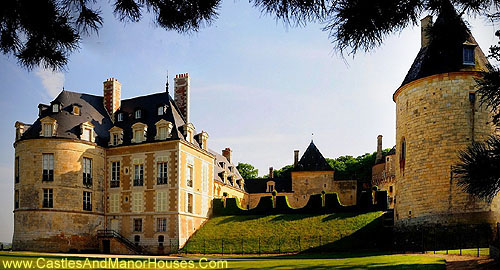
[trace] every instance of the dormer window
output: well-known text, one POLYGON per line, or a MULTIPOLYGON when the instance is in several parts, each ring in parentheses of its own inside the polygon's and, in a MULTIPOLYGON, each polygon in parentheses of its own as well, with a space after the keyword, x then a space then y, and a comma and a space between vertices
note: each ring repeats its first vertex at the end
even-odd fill
POLYGON ((132 125, 132 129, 133 133, 132 143, 140 143, 146 140, 147 125, 139 122, 132 125))
POLYGON ((165 106, 161 105, 163 106, 159 106, 157 109, 158 116, 160 116, 164 115, 165 111, 165 106))
POLYGON ((122 144, 123 138, 123 129, 120 128, 115 126, 109 130, 110 136, 110 140, 109 145, 114 146, 122 144))
POLYGON ((275 182, 273 181, 268 181, 267 183, 267 187, 266 192, 273 192, 275 189, 275 182))
POLYGON ((466 65, 475 65, 475 53, 474 55, 475 46, 473 45, 464 45, 463 50, 463 64, 466 65))
POLYGON ((80 139, 83 140, 91 142, 94 142, 95 140, 94 132, 93 131, 94 127, 90 122, 86 122, 81 124, 81 134, 80 139))
POLYGON ((76 104, 74 104, 72 110, 72 114, 75 115, 81 115, 81 110, 80 105, 76 104))
POLYGON ((43 125, 44 133, 44 137, 52 137, 53 135, 53 125, 51 124, 45 124, 43 125))
POLYGON ((53 104, 52 107, 52 112, 54 113, 58 113, 59 111, 59 104, 53 104))
POLYGON ((119 122, 123 121, 123 113, 118 113, 117 116, 117 121, 119 122))
POLYGON ((170 137, 171 132, 173 127, 172 123, 163 119, 162 119, 155 124, 156 128, 156 133, 155 140, 164 140, 170 137))
POLYGON ((40 136, 46 137, 50 137, 55 136, 56 132, 57 125, 56 120, 52 118, 47 116, 48 117, 45 117, 40 120, 42 129, 41 128, 40 136))
POLYGON ((142 112, 139 108, 139 110, 136 110, 135 113, 135 119, 140 119, 142 116, 142 112))

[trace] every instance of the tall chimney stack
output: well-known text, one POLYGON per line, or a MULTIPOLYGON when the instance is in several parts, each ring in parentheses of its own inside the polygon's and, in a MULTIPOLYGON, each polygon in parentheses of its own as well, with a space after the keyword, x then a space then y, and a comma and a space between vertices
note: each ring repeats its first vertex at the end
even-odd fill
POLYGON ((299 150, 294 150, 294 167, 296 167, 298 163, 299 159, 299 150))
POLYGON ((119 83, 117 79, 113 78, 110 78, 103 82, 104 88, 104 95, 103 93, 104 99, 103 97, 104 106, 110 116, 113 116, 114 112, 115 112, 120 108, 121 104, 121 83, 119 83))
POLYGON ((375 163, 378 163, 381 159, 382 161, 382 140, 383 136, 382 135, 378 135, 377 140, 377 149, 375 163))
POLYGON ((184 118, 187 124, 191 121, 189 120, 190 86, 190 78, 188 72, 183 74, 179 74, 175 76, 174 83, 174 99, 176 104, 184 118))
POLYGON ((421 48, 422 48, 426 47, 429 43, 430 39, 427 33, 428 33, 428 28, 432 26, 433 22, 432 19, 433 19, 431 15, 428 15, 421 20, 421 48))
POLYGON ((222 155, 230 162, 228 163, 232 163, 232 150, 229 148, 224 148, 226 149, 222 150, 222 155))
POLYGON ((273 167, 269 167, 269 178, 272 179, 274 178, 274 171, 273 167))

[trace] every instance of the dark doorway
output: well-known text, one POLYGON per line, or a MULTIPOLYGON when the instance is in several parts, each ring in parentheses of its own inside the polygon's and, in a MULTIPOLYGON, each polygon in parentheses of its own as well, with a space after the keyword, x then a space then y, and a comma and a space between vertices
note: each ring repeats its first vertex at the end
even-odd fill
POLYGON ((102 240, 103 248, 103 253, 106 254, 110 254, 110 240, 102 240))

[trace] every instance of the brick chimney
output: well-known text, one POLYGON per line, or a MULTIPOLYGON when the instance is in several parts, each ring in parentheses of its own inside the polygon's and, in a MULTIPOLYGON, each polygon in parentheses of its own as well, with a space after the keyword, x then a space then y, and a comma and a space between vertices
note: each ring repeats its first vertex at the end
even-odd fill
POLYGON ((174 99, 176 104, 184 118, 187 124, 191 121, 189 119, 190 85, 190 79, 188 73, 180 74, 175 76, 174 83, 174 99))
POLYGON ((294 167, 296 167, 299 161, 299 150, 294 150, 294 167))
POLYGON ((378 135, 377 138, 377 149, 375 163, 378 163, 381 159, 382 161, 382 140, 383 136, 382 135, 378 135))
POLYGON ((104 98, 103 103, 104 101, 104 106, 111 117, 112 115, 113 117, 114 112, 120 108, 121 104, 121 83, 119 83, 117 79, 113 78, 110 78, 103 82, 104 88, 104 98))
POLYGON ((229 148, 224 148, 226 149, 222 150, 222 155, 230 162, 228 163, 232 163, 232 150, 229 148))
POLYGON ((421 20, 421 48, 426 47, 429 43, 430 39, 427 34, 428 29, 433 23, 432 19, 433 19, 431 15, 428 15, 421 20))
POLYGON ((269 178, 272 179, 274 178, 274 171, 273 167, 269 167, 269 178))

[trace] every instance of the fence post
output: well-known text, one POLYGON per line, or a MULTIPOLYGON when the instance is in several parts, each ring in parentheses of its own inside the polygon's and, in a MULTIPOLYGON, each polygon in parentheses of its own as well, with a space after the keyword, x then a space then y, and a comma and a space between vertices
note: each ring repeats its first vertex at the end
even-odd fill
POLYGON ((224 240, 222 237, 221 242, 221 254, 224 255, 224 240))
POLYGON ((207 240, 203 239, 203 254, 206 254, 206 241, 207 240))
POLYGON ((424 230, 422 227, 421 234, 421 242, 422 254, 425 254, 425 250, 424 239, 424 230))
POLYGON ((322 244, 321 234, 319 237, 319 246, 323 245, 322 244))
POLYGON ((241 253, 244 254, 244 242, 242 238, 241 241, 241 253))

